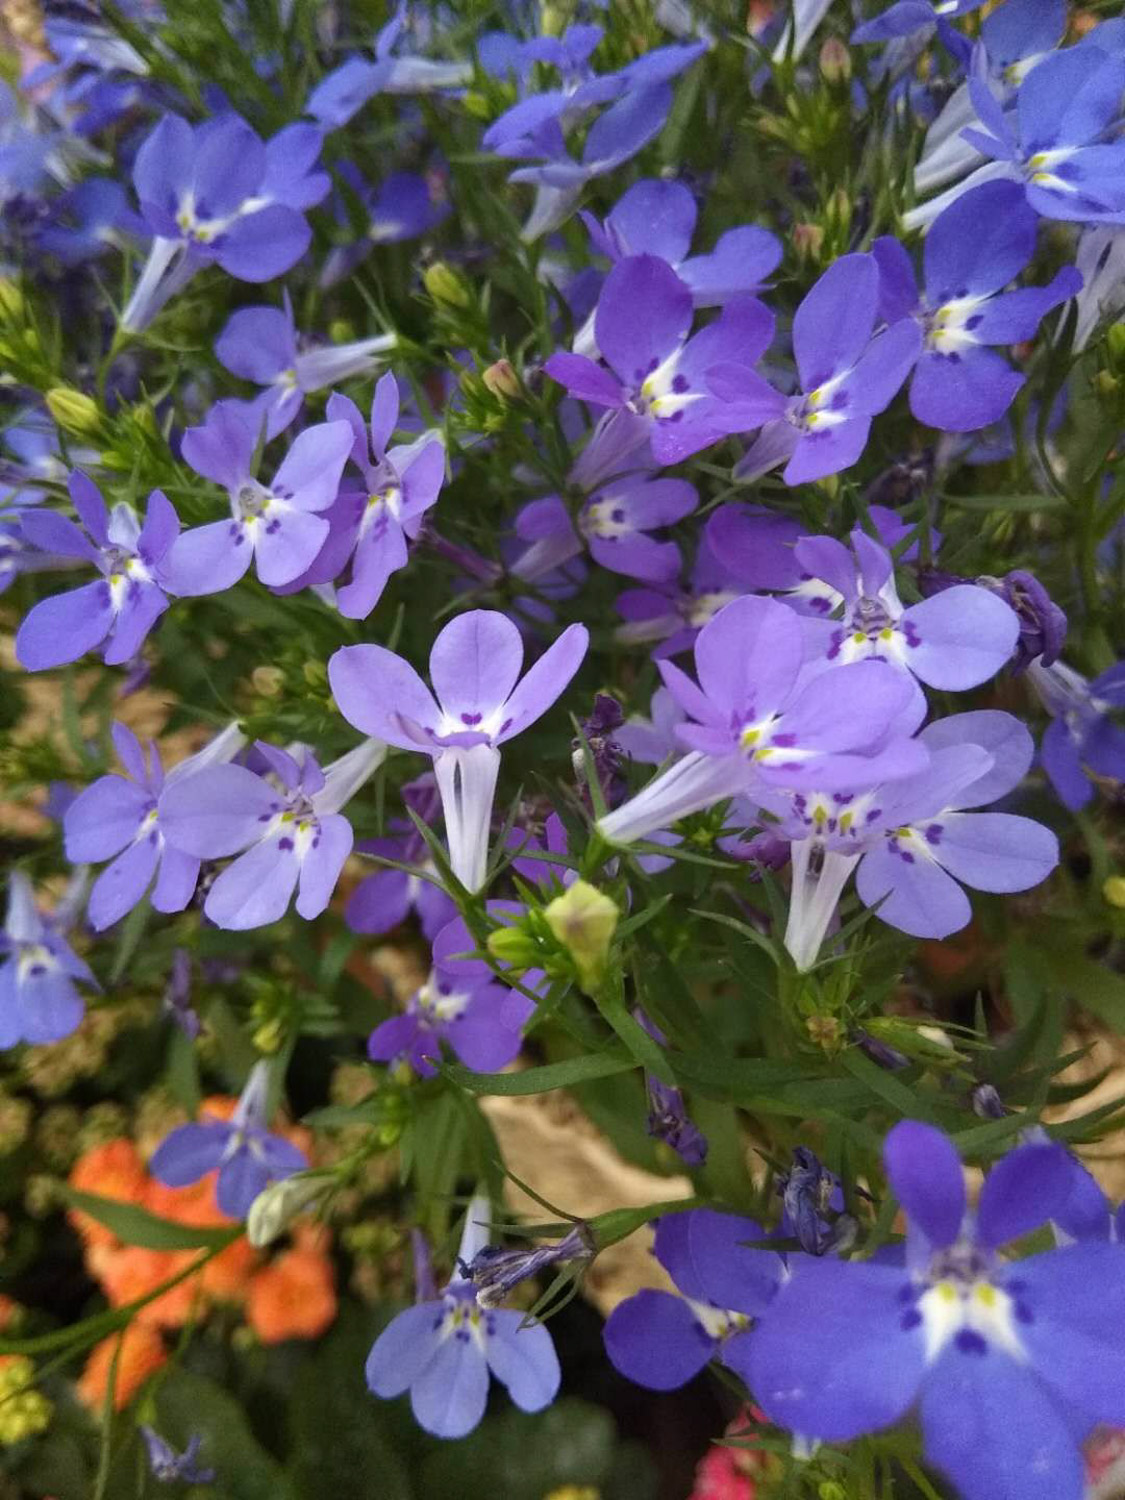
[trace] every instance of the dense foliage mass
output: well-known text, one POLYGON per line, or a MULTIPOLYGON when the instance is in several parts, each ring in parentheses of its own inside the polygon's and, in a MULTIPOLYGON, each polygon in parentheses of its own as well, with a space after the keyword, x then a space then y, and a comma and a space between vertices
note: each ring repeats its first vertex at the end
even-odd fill
POLYGON ((8 899, 2 958, 0 1465, 18 1494, 112 1500, 172 1487, 220 1496, 673 1500, 707 1445, 686 1435, 664 1476, 638 1441, 691 1408, 727 1443, 701 1459, 696 1496, 1060 1500, 1109 1493, 1125 1427, 1125 1220, 1090 1169, 1123 1119, 1100 1063, 1124 1017, 1125 483, 1125 20, 1051 0, 899 0, 881 14, 833 0, 407 3, 300 0, 82 0, 7 6, 0 106, 0 583, 9 635, 0 736, 8 899), (555 1156, 589 1138, 612 1167, 580 1172, 560 1198, 555 1156), (600 1270, 633 1236, 654 1247, 608 1285, 600 1270), (711 1364, 720 1398, 621 1395, 679 1391, 711 1364), (583 1290, 608 1314, 593 1354, 583 1290))

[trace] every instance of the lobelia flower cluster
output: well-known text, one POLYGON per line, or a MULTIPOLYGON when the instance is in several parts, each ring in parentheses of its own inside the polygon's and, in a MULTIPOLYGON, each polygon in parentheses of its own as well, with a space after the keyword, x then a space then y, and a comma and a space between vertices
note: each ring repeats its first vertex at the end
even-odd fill
MULTIPOLYGON (((383 1192, 414 1242, 414 1305, 385 1309, 365 1380, 443 1440, 486 1424, 490 1376, 530 1415, 559 1392, 552 1291, 581 1281, 591 1258, 652 1223, 660 1283, 617 1299, 603 1330, 609 1364, 639 1386, 671 1392, 718 1360, 795 1486, 838 1500, 923 1491, 922 1463, 967 1500, 1081 1500, 1085 1442, 1125 1423, 1125 1255, 1121 1219, 1074 1153, 1119 1121, 1113 1108, 1042 1128, 1043 1111, 1084 1091, 1064 1080, 1064 1006, 1119 1016, 1125 895, 1122 437, 1125 413, 1125 28, 1037 0, 947 4, 902 0, 875 16, 806 0, 732 19, 695 5, 533 7, 400 4, 369 39, 364 8, 223 4, 223 36, 176 1, 49 19, 0 109, 1 590, 25 691, 55 690, 64 742, 4 730, 0 758, 19 798, 50 783, 45 819, 10 872, 0 978, 0 1042, 12 1061, 76 1037, 135 990, 185 1109, 204 1069, 245 1084, 230 1119, 203 1112, 161 1132, 148 1168, 164 1189, 205 1191, 255 1250, 383 1192), (507 1249, 504 1135, 481 1098, 569 1088, 652 1192, 507 1249), (365 1095, 318 1110, 324 1050, 364 1069, 365 1095), (287 1080, 328 1147, 305 1152, 271 1126, 287 1080), (971 1208, 961 1159, 987 1170, 971 1208), (400 1171, 368 1170, 397 1146, 400 1171), (458 1250, 448 1231, 469 1199, 458 1250)), ((162 1435, 144 1403, 142 1436, 155 1478, 209 1483, 222 1449, 162 1435)), ((550 1206, 549 1162, 527 1188, 550 1206)))

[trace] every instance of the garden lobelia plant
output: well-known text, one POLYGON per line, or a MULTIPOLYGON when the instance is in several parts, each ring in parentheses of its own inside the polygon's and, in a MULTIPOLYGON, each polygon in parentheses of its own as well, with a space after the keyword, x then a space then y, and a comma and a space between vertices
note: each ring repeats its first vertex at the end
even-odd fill
POLYGON ((110 1500, 174 1488, 219 1496, 665 1500, 756 1494, 820 1500, 1073 1500, 1116 1493, 1110 1452, 1125 1430, 1125 1221, 1119 1208, 1125 967, 1125 29, 1110 5, 1031 0, 946 4, 715 0, 362 0, 0 6, 0 585, 7 642, 0 741, 7 904, 0 969, 0 1490, 110 1500))

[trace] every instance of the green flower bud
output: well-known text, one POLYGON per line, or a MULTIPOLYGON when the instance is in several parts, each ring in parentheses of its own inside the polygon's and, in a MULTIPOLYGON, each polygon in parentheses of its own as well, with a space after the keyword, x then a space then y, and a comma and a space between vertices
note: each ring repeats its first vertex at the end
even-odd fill
POLYGON ((494 396, 502 400, 518 398, 521 394, 521 387, 513 367, 507 359, 500 359, 484 370, 481 377, 484 385, 494 396))
POLYGON ((465 280, 454 270, 445 263, 437 262, 425 269, 423 276, 423 283, 427 292, 435 302, 462 309, 468 308, 471 304, 471 292, 465 280))
POLYGON ((89 396, 71 387, 57 386, 46 392, 45 400, 52 417, 65 432, 80 436, 88 436, 97 432, 103 422, 97 403, 89 396))
POLYGON ((577 880, 561 895, 544 908, 543 915, 552 933, 573 960, 581 983, 586 990, 595 989, 603 974, 613 935, 616 929, 620 913, 612 899, 584 880, 577 880))
POLYGON ((490 954, 499 961, 509 965, 516 970, 525 970, 533 966, 538 962, 540 955, 533 938, 519 927, 500 927, 489 935, 486 946, 490 954))

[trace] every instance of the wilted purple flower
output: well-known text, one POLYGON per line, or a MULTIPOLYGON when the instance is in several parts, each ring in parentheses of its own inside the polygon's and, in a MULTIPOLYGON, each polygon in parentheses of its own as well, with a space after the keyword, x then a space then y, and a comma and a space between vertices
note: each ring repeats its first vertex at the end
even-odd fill
MULTIPOLYGON (((644 1075, 649 1107, 647 1131, 650 1136, 666 1144, 690 1167, 700 1166, 705 1162, 708 1150, 708 1140, 688 1117, 682 1091, 677 1087, 666 1084, 655 1075, 646 1070, 644 1075)), ((633 1016, 653 1040, 663 1048, 667 1048, 667 1038, 642 1010, 634 1009, 633 1016)))
POLYGON ((23 1041, 37 1046, 61 1040, 75 1031, 84 1017, 84 1004, 74 981, 100 988, 87 964, 75 955, 61 934, 62 923, 38 912, 30 882, 20 870, 12 870, 9 880, 9 902, 7 916, 0 938, 0 953, 6 955, 0 967, 0 1048, 8 1049, 23 1041))
POLYGON ((374 372, 379 357, 395 347, 396 339, 393 334, 378 335, 364 340, 301 350, 289 296, 285 292, 282 309, 265 306, 242 308, 233 314, 214 345, 217 359, 232 373, 267 388, 252 404, 256 429, 265 418, 267 440, 287 428, 301 410, 305 395, 355 376, 374 372))
POLYGON ((373 1031, 368 1041, 368 1055, 372 1060, 394 1064, 405 1062, 421 1078, 435 1077, 441 1057, 441 1042, 446 1042, 465 1066, 479 1072, 498 1072, 512 1062, 520 1050, 523 1027, 535 1009, 533 1003, 520 993, 486 976, 466 975, 442 968, 439 962, 423 986, 411 996, 405 1013, 386 1020, 373 1031))
POLYGON ((844 1200, 839 1178, 826 1170, 814 1152, 804 1146, 794 1149, 792 1167, 777 1180, 783 1202, 783 1215, 780 1230, 782 1236, 796 1238, 805 1254, 817 1256, 839 1251, 854 1240, 856 1229, 855 1221, 844 1212, 844 1200))
POLYGON ((653 695, 650 706, 650 718, 632 714, 615 733, 615 740, 622 751, 632 759, 644 764, 659 765, 666 760, 681 753, 681 747, 674 733, 676 726, 684 721, 686 714, 666 687, 660 687, 653 695))
POLYGON ((691 291, 662 260, 648 254, 621 259, 606 278, 595 316, 596 345, 613 373, 583 355, 557 351, 543 368, 575 397, 597 406, 626 410, 646 423, 654 457, 660 465, 676 463, 730 433, 761 424, 775 414, 784 400, 749 368, 765 350, 773 334, 773 316, 755 298, 737 298, 728 302, 717 320, 689 338, 694 306, 691 291), (734 406, 714 394, 708 377, 713 367, 739 365, 739 394, 734 406))
POLYGON ((201 1435, 192 1434, 184 1451, 178 1454, 168 1442, 150 1427, 142 1424, 139 1429, 144 1442, 151 1476, 159 1483, 176 1483, 196 1485, 210 1485, 216 1477, 214 1469, 200 1468, 197 1462, 202 1444, 201 1435))
MULTIPOLYGON (((485 1411, 490 1371, 506 1388, 519 1409, 535 1413, 550 1404, 557 1392, 561 1373, 551 1337, 543 1324, 528 1322, 522 1312, 482 1306, 472 1281, 459 1271, 439 1299, 424 1301, 398 1314, 373 1344, 366 1366, 367 1385, 376 1396, 390 1399, 409 1390, 414 1417, 426 1431, 443 1438, 459 1438, 476 1428, 485 1411)), ((458 1267, 470 1267, 487 1243, 490 1208, 487 1196, 478 1193, 470 1204, 456 1262, 458 1267)))
POLYGON ((1018 1260, 1000 1259, 999 1248, 1044 1224, 1065 1199, 1071 1179, 1067 1154, 1059 1145, 1023 1145, 998 1162, 987 1175, 975 1216, 967 1214, 961 1163, 950 1139, 932 1127, 909 1119, 893 1127, 884 1146, 889 1184, 909 1216, 905 1264, 809 1257, 797 1263, 748 1339, 745 1378, 768 1418, 805 1437, 836 1443, 892 1426, 919 1403, 925 1456, 951 1480, 965 1500, 1081 1500, 1085 1488, 1080 1441, 1097 1422, 1125 1424, 1125 1392, 1118 1375, 1125 1352, 1125 1250, 1114 1244, 1082 1244, 1018 1260))
POLYGON ((365 480, 361 491, 346 484, 326 517, 330 533, 312 564, 286 586, 285 592, 337 579, 350 566, 349 580, 335 587, 336 606, 346 618, 365 619, 376 605, 391 574, 406 566, 409 543, 417 539, 427 511, 436 503, 445 475, 446 456, 443 442, 436 432, 425 433, 408 445, 387 446, 399 419, 399 390, 395 377, 387 372, 377 383, 371 409, 370 434, 358 409, 349 399, 334 393, 327 405, 327 415, 335 426, 346 423, 352 435, 351 458, 365 480))
POLYGON ((1014 674, 1021 674, 1037 658, 1042 667, 1051 667, 1056 662, 1066 641, 1068 623, 1066 614, 1054 601, 1040 581, 1027 570, 1016 569, 999 578, 984 576, 971 580, 930 570, 920 575, 919 584, 924 594, 933 595, 951 587, 974 582, 1002 598, 1017 615, 1020 632, 1015 651, 1009 664, 1014 674))
MULTIPOLYGON (((383 934, 404 921, 412 910, 416 912, 424 935, 430 940, 457 914, 454 902, 435 880, 437 874, 425 842, 412 822, 394 818, 387 824, 391 837, 360 841, 355 852, 379 855, 416 868, 417 874, 391 868, 379 870, 364 878, 354 890, 345 909, 345 920, 353 932, 383 934)), ((403 802, 428 825, 440 810, 440 796, 433 773, 427 773, 402 787, 403 802)))
POLYGON ((793 321, 792 338, 800 390, 788 399, 771 389, 749 367, 761 351, 735 358, 708 375, 710 391, 729 405, 729 421, 740 419, 740 431, 763 428, 735 470, 736 477, 750 480, 785 462, 784 481, 794 486, 845 470, 857 461, 866 445, 872 418, 888 406, 919 356, 921 332, 912 318, 900 318, 875 336, 879 297, 879 272, 871 255, 851 254, 840 257, 824 272, 800 304, 793 321))
POLYGON ((688 481, 632 474, 611 480, 587 499, 573 520, 565 502, 557 495, 530 502, 516 514, 515 533, 527 546, 510 568, 512 575, 526 582, 535 582, 587 548, 596 563, 610 571, 646 581, 663 582, 679 577, 681 554, 676 542, 655 540, 648 532, 671 525, 688 515, 698 506, 698 493, 688 481))
POLYGON ((486 1309, 496 1307, 520 1284, 544 1270, 562 1263, 576 1260, 589 1261, 594 1257, 597 1248, 593 1233, 586 1223, 580 1222, 559 1241, 522 1250, 505 1250, 497 1246, 487 1245, 478 1251, 472 1262, 464 1270, 476 1289, 478 1305, 486 1309))
POLYGON ((150 902, 160 912, 181 912, 192 898, 199 877, 200 859, 168 843, 157 805, 163 789, 208 767, 231 759, 246 742, 236 723, 230 726, 200 752, 180 763, 165 778, 158 747, 150 741, 148 766, 143 749, 135 734, 125 724, 113 723, 111 734, 117 754, 128 775, 107 774, 83 790, 67 808, 64 818, 66 857, 76 864, 112 861, 96 880, 90 894, 87 914, 92 927, 101 932, 135 907, 152 885, 150 902))
POLYGON ((193 1042, 201 1032, 202 1024, 191 1003, 191 958, 187 949, 177 947, 173 953, 171 972, 163 995, 162 1012, 173 1020, 182 1033, 193 1042))
POLYGON ((70 497, 85 530, 56 512, 40 508, 23 513, 20 524, 22 539, 54 556, 75 558, 93 564, 103 576, 96 582, 42 600, 31 609, 16 634, 16 655, 23 666, 32 671, 58 667, 102 646, 105 663, 117 666, 133 658, 168 603, 165 591, 175 592, 168 573, 169 558, 180 528, 175 511, 162 492, 154 489, 149 498, 143 527, 131 506, 119 501, 109 512, 98 489, 88 477, 75 469, 68 482, 70 497))
POLYGON ((217 1168, 216 1201, 221 1212, 235 1219, 244 1219, 253 1201, 272 1182, 281 1180, 309 1167, 304 1153, 282 1137, 268 1132, 266 1114, 270 1064, 262 1060, 254 1064, 231 1120, 207 1119, 177 1127, 164 1139, 151 1158, 150 1171, 159 1182, 174 1188, 193 1184, 217 1168))
POLYGON ((246 573, 254 557, 259 579, 267 585, 285 585, 307 569, 328 536, 329 522, 320 514, 333 504, 354 437, 348 423, 334 420, 308 428, 296 437, 268 488, 253 477, 251 470, 261 426, 238 402, 222 401, 212 407, 203 426, 187 429, 182 442, 183 457, 197 473, 228 489, 232 519, 193 528, 178 538, 168 557, 165 568, 173 591, 184 596, 197 596, 225 591, 246 573))
POLYGON ((265 143, 241 117, 228 113, 194 127, 172 113, 160 120, 138 151, 132 174, 141 212, 154 237, 146 264, 120 320, 122 329, 135 333, 145 329, 159 310, 205 264, 216 262, 229 274, 247 282, 264 282, 287 271, 304 254, 312 237, 303 212, 320 202, 331 186, 327 174, 314 169, 323 142, 320 131, 304 122, 288 126, 265 143))
POLYGON ((451 212, 441 177, 435 174, 427 176, 404 172, 394 172, 376 186, 369 185, 352 163, 342 162, 336 170, 349 190, 350 198, 338 194, 337 217, 343 226, 352 227, 356 203, 367 218, 359 240, 336 246, 329 252, 318 278, 319 287, 328 289, 353 273, 376 245, 397 243, 423 236, 441 223, 451 212))
POLYGON ((588 748, 594 776, 607 806, 612 806, 624 792, 624 783, 621 776, 622 752, 616 737, 625 720, 620 704, 610 694, 598 693, 595 697, 593 709, 589 716, 581 721, 582 739, 575 738, 571 743, 572 758, 580 792, 586 806, 591 807, 590 789, 586 781, 585 752, 588 748))
POLYGON ((1091 682, 1061 661, 1047 666, 1033 660, 1026 674, 1053 719, 1042 737, 1041 761, 1055 791, 1068 810, 1079 811, 1094 797, 1090 774, 1125 781, 1125 731, 1113 720, 1112 713, 1125 706, 1125 663, 1118 663, 1091 682))
POLYGON ((598 828, 612 842, 627 843, 727 797, 830 783, 834 787, 871 786, 888 776, 908 776, 927 762, 926 752, 913 741, 893 735, 915 695, 911 680, 875 662, 859 662, 810 676, 803 670, 805 651, 803 621, 787 606, 773 600, 746 595, 725 606, 701 632, 694 648, 699 686, 667 660, 658 663, 666 686, 690 717, 674 731, 689 752, 627 803, 599 821, 598 828))
POLYGON ((407 661, 381 646, 367 645, 340 648, 329 661, 329 679, 334 698, 345 718, 365 733, 373 733, 399 748, 431 753, 442 802, 453 872, 469 891, 479 890, 485 881, 491 813, 500 760, 499 746, 531 725, 556 701, 580 666, 588 646, 588 632, 583 625, 571 625, 519 681, 524 649, 518 628, 499 611, 474 610, 455 618, 436 636, 429 663, 436 699, 407 661))
POLYGON ((910 386, 910 406, 915 417, 929 426, 952 432, 976 431, 1000 419, 1026 380, 988 346, 1019 344, 1034 337, 1042 318, 1081 289, 1082 278, 1074 267, 1064 267, 1047 287, 1003 291, 1028 265, 1036 251, 1038 220, 1018 183, 1002 181, 982 184, 956 200, 934 223, 924 243, 924 295, 919 294, 910 257, 898 240, 888 235, 876 240, 872 248, 880 273, 880 308, 888 322, 907 316, 917 319, 922 333, 922 347, 910 386))
POLYGON ((971 583, 959 584, 905 609, 898 596, 891 553, 857 528, 851 535, 852 550, 830 536, 804 536, 793 545, 794 558, 804 574, 827 584, 843 602, 843 616, 839 622, 809 618, 806 628, 815 660, 840 663, 879 659, 907 671, 931 687, 962 691, 988 680, 1010 659, 1019 639, 1019 621, 1014 610, 996 593, 971 583))
POLYGON ((279 748, 257 740, 255 748, 267 763, 277 785, 241 766, 228 764, 202 768, 165 784, 156 813, 169 845, 200 860, 239 855, 211 884, 204 906, 206 916, 222 928, 240 930, 267 925, 283 917, 296 890, 296 911, 309 921, 326 909, 353 842, 352 828, 340 810, 384 760, 386 746, 369 739, 322 771, 312 751, 305 750, 300 761, 279 748))
POLYGON ((646 1288, 615 1307, 604 1327, 605 1349, 613 1366, 630 1380, 651 1390, 672 1390, 686 1384, 715 1356, 730 1367, 741 1371, 752 1339, 751 1322, 765 1314, 784 1277, 784 1263, 779 1256, 746 1247, 767 1237, 764 1229, 755 1221, 703 1208, 662 1217, 656 1224, 654 1253, 682 1295, 646 1288))

